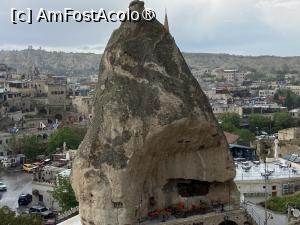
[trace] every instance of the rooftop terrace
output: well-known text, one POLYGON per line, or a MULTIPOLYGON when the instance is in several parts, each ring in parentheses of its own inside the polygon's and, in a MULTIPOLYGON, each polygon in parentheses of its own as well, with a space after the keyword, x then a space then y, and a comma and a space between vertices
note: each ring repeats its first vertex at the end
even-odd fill
POLYGON ((300 171, 294 168, 289 166, 287 161, 283 160, 279 160, 281 161, 276 161, 271 163, 267 163, 267 172, 265 172, 265 165, 264 163, 256 162, 236 162, 236 174, 235 181, 248 180, 260 180, 258 179, 264 180, 265 176, 267 176, 269 180, 270 179, 280 179, 299 178, 300 180, 300 171))

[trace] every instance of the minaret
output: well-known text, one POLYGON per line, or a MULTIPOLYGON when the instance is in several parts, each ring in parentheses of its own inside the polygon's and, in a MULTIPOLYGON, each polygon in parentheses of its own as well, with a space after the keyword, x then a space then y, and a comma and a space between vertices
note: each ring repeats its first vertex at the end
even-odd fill
POLYGON ((164 26, 167 32, 169 33, 169 25, 168 21, 167 10, 165 10, 165 15, 164 26))

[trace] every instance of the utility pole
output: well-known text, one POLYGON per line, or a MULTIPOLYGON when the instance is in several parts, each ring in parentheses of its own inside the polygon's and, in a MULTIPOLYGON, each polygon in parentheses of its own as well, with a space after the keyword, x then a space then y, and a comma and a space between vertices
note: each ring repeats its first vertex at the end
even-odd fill
POLYGON ((267 225, 268 218, 266 217, 268 217, 267 212, 267 199, 268 195, 267 190, 267 161, 265 158, 265 177, 264 175, 265 183, 265 220, 264 225, 267 225))

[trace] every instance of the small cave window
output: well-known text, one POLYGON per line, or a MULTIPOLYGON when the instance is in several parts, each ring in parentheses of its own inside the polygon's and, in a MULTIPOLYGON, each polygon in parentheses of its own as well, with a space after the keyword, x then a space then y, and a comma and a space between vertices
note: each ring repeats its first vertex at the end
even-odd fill
POLYGON ((177 183, 178 194, 183 197, 184 197, 203 196, 208 194, 210 187, 210 183, 205 181, 189 180, 184 180, 186 181, 177 183))
POLYGON ((113 202, 113 207, 116 208, 123 208, 123 203, 121 202, 113 202))
POLYGON ((153 196, 149 198, 149 205, 152 207, 156 205, 156 201, 154 197, 153 196))

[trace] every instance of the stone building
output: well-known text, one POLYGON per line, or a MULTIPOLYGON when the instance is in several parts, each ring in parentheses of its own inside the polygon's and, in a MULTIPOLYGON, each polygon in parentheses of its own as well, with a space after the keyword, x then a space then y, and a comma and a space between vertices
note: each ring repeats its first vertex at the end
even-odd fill
POLYGON ((12 76, 15 72, 16 74, 16 69, 10 67, 5 64, 2 64, 1 62, 0 67, 0 80, 6 80, 11 79, 12 76))
POLYGON ((80 120, 88 119, 92 118, 93 101, 94 97, 92 96, 74 96, 70 99, 72 99, 72 104, 75 112, 78 113, 79 119, 80 120))
POLYGON ((222 72, 218 75, 221 77, 227 81, 227 82, 231 83, 240 84, 244 82, 247 78, 248 73, 246 72, 239 71, 238 69, 225 69, 220 71, 222 72))
POLYGON ((4 132, 0 132, 0 156, 3 157, 3 156, 6 157, 11 153, 9 153, 10 151, 9 144, 12 138, 12 134, 10 133, 4 132))
POLYGON ((67 78, 63 76, 49 76, 47 83, 48 87, 48 104, 49 114, 54 115, 57 119, 61 120, 63 117, 63 115, 67 108, 67 78))
POLYGON ((295 139, 299 139, 300 137, 300 127, 293 127, 295 128, 290 128, 282 130, 281 129, 278 133, 278 139, 281 141, 289 141, 295 139))

